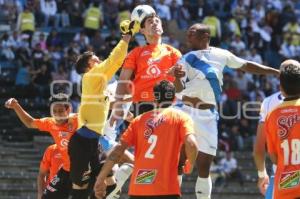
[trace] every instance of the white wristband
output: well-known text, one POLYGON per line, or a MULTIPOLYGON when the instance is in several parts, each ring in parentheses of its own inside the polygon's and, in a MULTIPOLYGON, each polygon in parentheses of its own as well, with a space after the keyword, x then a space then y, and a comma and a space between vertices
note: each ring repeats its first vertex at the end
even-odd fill
POLYGON ((267 176, 268 175, 266 171, 266 169, 262 170, 264 171, 258 171, 258 176, 259 178, 263 178, 267 176))

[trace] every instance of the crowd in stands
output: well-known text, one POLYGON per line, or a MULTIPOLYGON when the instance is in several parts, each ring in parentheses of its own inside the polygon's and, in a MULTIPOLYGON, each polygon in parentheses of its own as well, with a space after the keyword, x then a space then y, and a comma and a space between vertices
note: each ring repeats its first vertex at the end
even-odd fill
MULTIPOLYGON (((73 65, 77 55, 87 50, 94 51, 100 58, 105 58, 118 41, 120 37, 119 28, 119 21, 130 18, 130 11, 138 4, 145 3, 153 6, 163 22, 165 32, 163 41, 179 49, 183 54, 189 50, 186 46, 184 39, 180 38, 171 27, 175 27, 184 32, 192 23, 201 22, 209 25, 211 29, 211 45, 227 49, 245 59, 277 68, 282 60, 290 58, 296 59, 300 57, 300 0, 155 0, 14 0, 0 0, 0 57, 1 63, 9 62, 15 72, 15 85, 18 90, 26 90, 27 94, 33 96, 36 103, 44 103, 50 94, 50 87, 52 80, 66 80, 77 86, 80 81, 80 77, 75 71, 73 65)), ((255 135, 259 111, 260 102, 267 96, 278 90, 279 81, 277 77, 245 74, 240 71, 232 71, 228 69, 224 73, 223 95, 220 105, 220 122, 219 126, 220 148, 225 151, 250 149, 255 135)), ((78 106, 79 99, 75 85, 72 101, 73 105, 78 106)), ((133 41, 131 47, 138 45, 138 41, 133 41)))

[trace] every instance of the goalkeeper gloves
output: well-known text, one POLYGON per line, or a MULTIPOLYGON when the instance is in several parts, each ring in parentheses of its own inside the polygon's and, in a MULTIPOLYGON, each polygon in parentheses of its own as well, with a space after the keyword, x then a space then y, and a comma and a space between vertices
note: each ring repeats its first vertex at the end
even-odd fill
POLYGON ((123 20, 120 24, 120 30, 122 33, 123 34, 128 34, 132 35, 132 36, 138 32, 139 32, 140 28, 140 23, 137 21, 123 20))

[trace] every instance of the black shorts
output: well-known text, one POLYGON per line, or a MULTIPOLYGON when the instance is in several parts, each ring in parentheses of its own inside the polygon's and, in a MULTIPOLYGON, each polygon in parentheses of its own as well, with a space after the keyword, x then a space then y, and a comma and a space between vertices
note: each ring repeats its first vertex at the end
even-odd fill
MULTIPOLYGON (((73 183, 79 186, 82 186, 86 184, 90 183, 91 177, 93 175, 97 175, 100 170, 99 154, 98 147, 98 137, 88 138, 81 135, 77 131, 71 138, 68 147, 68 151, 70 158, 70 178, 73 183)), ((83 130, 90 131, 85 127, 81 127, 85 129, 83 130)))
POLYGON ((42 198, 43 199, 58 199, 56 198, 65 199, 65 198, 67 199, 69 195, 69 193, 72 187, 72 184, 69 177, 69 172, 65 171, 62 167, 58 172, 53 178, 49 184, 44 191, 42 198))
POLYGON ((130 196, 129 199, 181 199, 181 196, 177 195, 159 195, 155 196, 130 196))

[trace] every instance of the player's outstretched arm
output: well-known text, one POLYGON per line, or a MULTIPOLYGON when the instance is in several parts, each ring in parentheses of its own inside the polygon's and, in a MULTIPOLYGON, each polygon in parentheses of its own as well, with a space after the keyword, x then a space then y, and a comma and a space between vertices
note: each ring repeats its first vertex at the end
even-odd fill
POLYGON ((247 61, 247 62, 244 66, 243 65, 240 69, 246 72, 252 73, 253 74, 266 75, 268 74, 279 75, 279 70, 269 67, 264 65, 249 61, 247 61))
POLYGON ((95 194, 97 198, 104 198, 106 193, 106 185, 105 180, 106 178, 109 174, 114 165, 119 162, 124 153, 127 148, 127 144, 121 141, 118 145, 115 146, 109 155, 98 176, 94 187, 95 194))
POLYGON ((197 157, 198 151, 198 149, 196 139, 194 135, 192 134, 190 134, 186 136, 184 146, 185 144, 185 150, 187 158, 191 166, 189 173, 191 173, 197 157))
POLYGON ((126 35, 122 35, 122 39, 119 42, 114 48, 107 59, 106 59, 96 67, 95 71, 100 72, 104 72, 106 76, 107 80, 110 80, 117 71, 122 65, 127 55, 128 45, 130 41, 131 37, 131 35, 127 34, 126 35))
POLYGON ((11 98, 5 102, 5 107, 9 109, 13 109, 16 113, 18 117, 27 128, 37 128, 35 124, 34 123, 34 118, 24 110, 15 98, 11 98))

